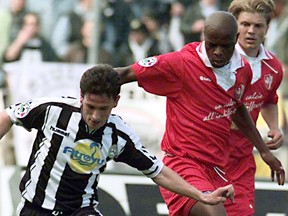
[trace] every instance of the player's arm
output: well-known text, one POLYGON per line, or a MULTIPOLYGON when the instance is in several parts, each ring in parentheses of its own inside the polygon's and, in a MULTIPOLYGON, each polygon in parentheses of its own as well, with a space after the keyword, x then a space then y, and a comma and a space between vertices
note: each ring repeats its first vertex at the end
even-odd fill
POLYGON ((10 118, 5 110, 0 112, 0 139, 9 131, 13 124, 11 120, 10 119, 10 118))
POLYGON ((268 164, 271 170, 271 176, 273 182, 274 180, 274 175, 276 171, 276 173, 277 181, 279 185, 283 185, 285 181, 285 172, 281 163, 270 151, 268 147, 264 142, 251 117, 247 110, 245 105, 243 103, 242 105, 238 107, 234 116, 233 115, 233 120, 234 122, 237 126, 243 133, 254 145, 256 147, 265 163, 268 164))
POLYGON ((268 137, 273 138, 266 143, 269 148, 269 149, 274 150, 280 148, 283 144, 284 140, 284 136, 281 131, 279 127, 278 118, 278 105, 276 104, 266 104, 268 105, 264 105, 261 109, 261 112, 262 116, 269 128, 268 137))
POLYGON ((216 204, 225 202, 227 198, 230 198, 233 202, 234 196, 234 189, 232 185, 228 185, 224 187, 221 187, 217 189, 213 192, 209 194, 205 194, 200 191, 191 185, 187 182, 179 175, 168 167, 164 166, 160 173, 156 176, 157 177, 152 178, 155 183, 170 191, 199 201, 206 204, 214 205, 216 204))
POLYGON ((127 67, 122 67, 114 68, 120 75, 122 84, 131 82, 136 81, 137 81, 136 75, 135 74, 131 66, 125 66, 127 67))

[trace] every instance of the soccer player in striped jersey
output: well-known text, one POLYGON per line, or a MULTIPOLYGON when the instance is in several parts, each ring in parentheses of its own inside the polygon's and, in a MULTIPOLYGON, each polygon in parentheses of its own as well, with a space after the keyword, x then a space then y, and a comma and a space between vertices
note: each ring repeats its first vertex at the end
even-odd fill
MULTIPOLYGON (((267 123, 269 130, 267 136, 271 138, 267 143, 270 149, 278 149, 282 144, 284 138, 278 124, 278 108, 277 104, 278 100, 277 90, 282 80, 283 74, 281 63, 278 60, 272 53, 266 50, 262 44, 266 35, 271 17, 270 16, 274 9, 274 4, 273 0, 233 0, 229 6, 229 10, 236 18, 238 22, 238 30, 239 34, 236 48, 241 54, 250 63, 253 74, 251 85, 247 90, 243 98, 243 100, 255 124, 260 112, 267 123)), ((255 211, 255 176, 256 167, 253 154, 253 145, 237 128, 233 127, 231 131, 231 149, 230 158, 227 167, 227 173, 235 187, 236 192, 235 199, 235 203, 226 202, 225 205, 229 216, 249 216, 254 215, 255 211)))
MULTIPOLYGON (((230 178, 225 173, 225 166, 229 157, 229 152, 230 127, 233 121, 253 143, 261 154, 262 158, 270 167, 272 171, 278 171, 277 179, 281 185, 285 178, 285 173, 280 161, 272 154, 262 139, 249 115, 245 106, 241 100, 246 88, 250 85, 252 77, 250 66, 235 48, 237 42, 238 30, 237 22, 234 16, 228 12, 218 11, 207 17, 204 29, 204 42, 195 42, 187 44, 184 48, 178 51, 147 58, 126 67, 116 68, 121 75, 121 79, 123 83, 135 81, 148 92, 159 95, 166 96, 166 129, 162 140, 161 147, 166 154, 164 158, 164 164, 173 169, 192 185, 204 193, 209 193, 219 186, 228 184, 230 178)), ((223 203, 212 206, 201 203, 196 200, 181 196, 161 188, 162 195, 168 206, 170 216, 225 216, 226 212, 223 203)))
POLYGON ((139 170, 156 183, 167 189, 202 202, 213 205, 224 201, 228 198, 233 199, 234 193, 233 186, 229 185, 218 189, 213 194, 204 194, 189 184, 173 171, 164 165, 162 161, 149 153, 141 143, 139 138, 119 116, 111 114, 111 110, 116 107, 120 96, 120 76, 111 66, 99 64, 85 72, 82 76, 80 83, 81 97, 77 99, 68 97, 54 98, 39 98, 11 106, 0 113, 0 137, 7 133, 13 124, 23 127, 28 130, 34 129, 38 130, 26 171, 20 183, 20 187, 22 198, 17 210, 18 215, 48 216, 53 215, 75 216, 102 215, 97 209, 98 199, 97 190, 100 174, 110 159, 119 162, 123 162, 139 170))

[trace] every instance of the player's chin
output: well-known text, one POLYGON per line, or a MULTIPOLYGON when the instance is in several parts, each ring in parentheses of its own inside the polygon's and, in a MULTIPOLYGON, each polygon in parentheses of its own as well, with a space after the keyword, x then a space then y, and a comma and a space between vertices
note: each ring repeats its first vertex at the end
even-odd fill
POLYGON ((226 65, 226 62, 224 61, 214 61, 211 63, 214 68, 220 68, 226 65))
POLYGON ((89 121, 88 125, 90 129, 97 130, 105 124, 101 122, 89 121))

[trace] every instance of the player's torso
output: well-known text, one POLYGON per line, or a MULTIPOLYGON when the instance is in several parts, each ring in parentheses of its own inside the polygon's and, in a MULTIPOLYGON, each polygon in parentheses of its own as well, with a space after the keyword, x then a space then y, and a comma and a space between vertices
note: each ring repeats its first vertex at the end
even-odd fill
POLYGON ((276 69, 280 67, 277 63, 272 60, 263 60, 261 64, 261 68, 257 70, 253 71, 253 76, 251 84, 251 88, 248 89, 243 99, 244 102, 254 121, 256 122, 262 105, 267 101, 273 101, 273 97, 277 97, 275 94, 281 80, 282 75, 280 71, 276 69), (276 63, 276 68, 275 66, 276 63))
MULTIPOLYGON (((119 153, 118 150, 122 148, 113 135, 113 128, 106 125, 96 131, 90 131, 82 119, 81 110, 76 107, 58 104, 45 105, 45 115, 39 115, 38 121, 44 123, 40 126, 42 129, 38 131, 33 147, 27 170, 21 182, 21 191, 24 197, 31 202, 46 209, 74 210, 82 206, 93 205, 98 202, 93 197, 97 190, 99 169, 103 168, 109 159, 109 155, 115 156, 119 153), (71 206, 67 207, 68 202, 71 206), (87 195, 81 196, 85 193, 87 195)), ((28 121, 33 118, 33 112, 39 108, 34 108, 23 122, 28 121)), ((114 123, 114 117, 110 116, 108 122, 114 123)))
MULTIPOLYGON (((263 60, 261 63, 261 67, 253 71, 253 76, 250 88, 248 88, 243 97, 243 101, 245 104, 254 122, 256 123, 262 106, 266 103, 277 104, 278 97, 276 91, 281 81, 282 77, 282 72, 279 68, 279 62, 275 60, 271 59, 272 60, 263 60)), ((251 153, 253 149, 253 144, 240 132, 236 130, 232 130, 231 136, 231 142, 233 147, 231 153, 232 157, 243 157, 251 153)))
POLYGON ((42 130, 37 135, 38 137, 35 141, 36 146, 40 147, 38 152, 43 158, 47 157, 51 161, 57 161, 57 166, 54 166, 55 169, 62 169, 66 166, 69 165, 71 169, 77 173, 82 174, 99 173, 98 169, 105 165, 109 152, 113 143, 118 144, 112 139, 113 135, 113 128, 108 126, 108 122, 115 123, 115 117, 111 115, 107 121, 107 124, 96 131, 89 129, 88 125, 84 122, 80 109, 65 105, 63 106, 56 104, 51 104, 46 109, 46 115, 42 118, 43 125, 41 126, 42 130))
POLYGON ((232 116, 236 110, 236 101, 241 99, 247 84, 250 83, 251 75, 251 71, 242 68, 230 76, 234 76, 234 81, 228 80, 230 83, 228 88, 221 87, 219 77, 217 78, 211 68, 207 68, 200 59, 195 51, 182 53, 180 58, 170 59, 169 63, 175 71, 175 73, 182 73, 181 87, 177 94, 171 96, 167 96, 167 117, 166 131, 162 145, 163 149, 178 155, 185 154, 196 157, 201 160, 205 160, 210 163, 222 164, 226 157, 225 152, 225 148, 230 135, 230 125, 232 121, 232 116), (203 156, 203 152, 207 152, 207 154, 203 156))

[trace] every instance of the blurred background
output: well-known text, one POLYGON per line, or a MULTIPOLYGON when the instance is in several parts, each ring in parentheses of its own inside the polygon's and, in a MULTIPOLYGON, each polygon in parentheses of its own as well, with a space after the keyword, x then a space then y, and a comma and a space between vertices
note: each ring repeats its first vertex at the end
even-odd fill
MULTIPOLYGON (((66 95, 78 97, 79 91, 79 79, 84 71, 93 65, 99 63, 108 63, 115 67, 128 65, 145 57, 178 50, 187 43, 201 40, 201 34, 205 18, 211 13, 218 10, 227 10, 230 1, 226 0, 47 0, 43 1, 35 0, 0 0, 0 106, 1 110, 12 104, 37 97, 66 95)), ((113 202, 118 208, 118 215, 167 215, 167 210, 158 191, 151 182, 137 172, 123 165, 110 162, 101 183, 102 194, 107 203, 113 202), (148 198, 142 198, 145 203, 150 199, 151 212, 138 212, 142 203, 133 203, 133 198, 139 194, 139 188, 145 192, 149 191, 148 198), (117 185, 113 183, 117 178, 117 185)), ((159 157, 164 156, 159 147, 165 125, 165 98, 149 94, 138 87, 136 83, 122 86, 120 103, 114 112, 121 115, 126 122, 131 125, 140 136, 144 144, 148 149, 159 157)), ((28 160, 34 136, 34 130, 30 133, 19 127, 14 127, 0 142, 0 216, 13 215, 20 196, 18 189, 19 181, 28 160)), ((266 47, 278 56, 283 64, 284 72, 284 78, 279 91, 279 121, 285 137, 285 143, 280 149, 274 152, 288 171, 288 126, 287 122, 288 108, 288 77, 287 73, 288 57, 288 12, 286 0, 275 0, 276 8, 265 42, 266 47)), ((273 211, 278 216, 288 215, 287 204, 288 199, 287 186, 280 187, 275 183, 270 183, 270 170, 255 150, 254 154, 257 163, 256 180, 257 195, 259 214, 272 216, 273 211), (265 199, 267 193, 270 201, 272 196, 282 197, 286 204, 268 204, 275 209, 266 210, 265 199)), ((268 139, 267 135, 268 129, 260 116, 257 126, 264 140, 268 139)), ((113 215, 104 204, 103 211, 104 215, 113 215)))

